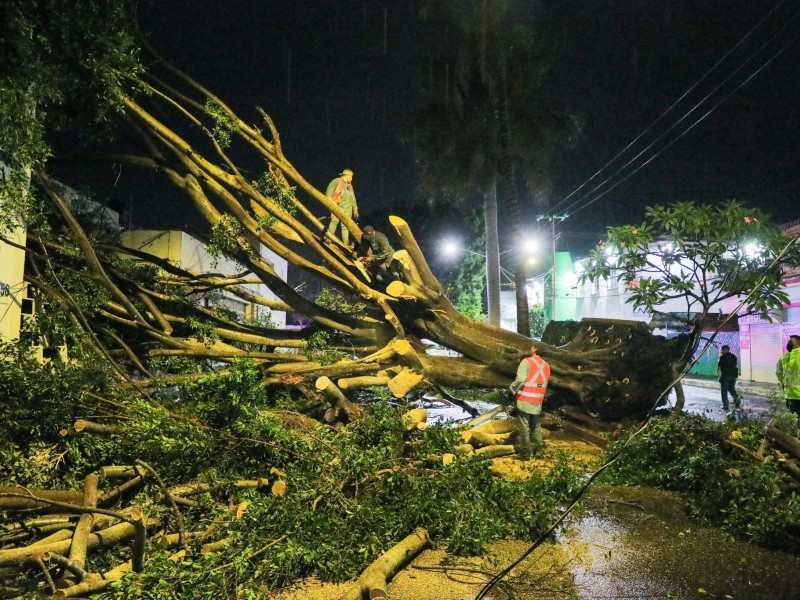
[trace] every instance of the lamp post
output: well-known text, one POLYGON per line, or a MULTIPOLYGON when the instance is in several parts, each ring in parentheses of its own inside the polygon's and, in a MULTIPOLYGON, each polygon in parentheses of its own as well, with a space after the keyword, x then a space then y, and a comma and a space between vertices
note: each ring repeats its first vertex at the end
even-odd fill
POLYGON ((556 245, 558 237, 555 231, 555 221, 563 221, 569 217, 568 213, 562 215, 540 215, 537 217, 537 221, 545 220, 550 221, 551 225, 552 257, 551 282, 551 320, 556 321, 556 245))

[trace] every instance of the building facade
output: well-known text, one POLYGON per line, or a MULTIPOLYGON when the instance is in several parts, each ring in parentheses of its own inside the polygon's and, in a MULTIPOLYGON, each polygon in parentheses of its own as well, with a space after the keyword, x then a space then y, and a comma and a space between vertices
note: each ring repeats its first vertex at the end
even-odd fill
MULTIPOLYGON (((151 254, 193 273, 217 273, 224 276, 232 276, 245 270, 240 264, 230 258, 212 255, 203 242, 182 231, 172 230, 132 230, 121 232, 121 245, 151 254)), ((276 328, 284 328, 286 324, 286 313, 282 311, 272 311, 261 305, 245 301, 231 293, 223 290, 214 295, 208 294, 196 299, 207 306, 219 304, 231 310, 243 319, 263 320, 268 317, 276 328)), ((261 255, 273 268, 278 275, 285 281, 288 267, 287 261, 261 245, 261 255)), ((279 300, 263 283, 248 283, 241 286, 251 294, 273 300, 279 300)))
MULTIPOLYGON (((34 307, 33 299, 29 298, 28 287, 24 280, 26 232, 23 227, 17 227, 10 230, 0 230, 0 235, 5 239, 0 239, 0 343, 14 342, 19 338, 22 320, 33 314, 34 307)), ((11 176, 10 169, 0 161, 0 178, 5 179, 11 176)), ((7 199, 0 193, 0 204, 7 199)))
MULTIPOLYGON (((784 290, 790 299, 781 309, 770 314, 768 320, 756 315, 739 314, 733 323, 715 337, 715 346, 704 354, 692 370, 693 375, 716 375, 717 348, 726 343, 739 358, 741 379, 776 384, 775 365, 785 349, 789 335, 800 335, 800 268, 784 271, 784 290)), ((627 281, 623 281, 613 272, 608 279, 579 283, 578 279, 585 266, 585 259, 568 265, 562 262, 563 277, 556 277, 556 295, 560 309, 556 317, 560 320, 591 318, 623 319, 650 323, 655 333, 669 336, 680 333, 680 326, 670 323, 668 319, 653 320, 653 316, 642 310, 635 310, 627 301, 630 295, 627 281)), ((673 299, 660 306, 659 312, 680 315, 691 315, 694 308, 683 299, 673 299)), ((722 315, 736 313, 740 299, 732 298, 720 304, 722 315)), ((800 235, 800 220, 782 226, 784 235, 791 237, 800 235)), ((716 328, 708 328, 708 334, 712 333, 716 328)))

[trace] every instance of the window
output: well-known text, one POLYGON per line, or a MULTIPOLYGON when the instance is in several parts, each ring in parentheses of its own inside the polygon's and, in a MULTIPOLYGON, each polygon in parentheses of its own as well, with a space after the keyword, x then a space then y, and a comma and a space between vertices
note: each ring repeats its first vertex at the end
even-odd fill
POLYGON ((617 288, 619 283, 618 272, 616 268, 612 268, 609 276, 606 281, 607 281, 607 289, 613 290, 617 288))

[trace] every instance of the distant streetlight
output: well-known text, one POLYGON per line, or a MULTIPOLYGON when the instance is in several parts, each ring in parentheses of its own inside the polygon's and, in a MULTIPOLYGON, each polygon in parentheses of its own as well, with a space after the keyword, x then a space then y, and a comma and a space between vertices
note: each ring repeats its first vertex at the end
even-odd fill
POLYGON ((445 240, 442 245, 442 249, 443 253, 449 257, 454 257, 460 253, 462 249, 460 243, 456 240, 445 240))

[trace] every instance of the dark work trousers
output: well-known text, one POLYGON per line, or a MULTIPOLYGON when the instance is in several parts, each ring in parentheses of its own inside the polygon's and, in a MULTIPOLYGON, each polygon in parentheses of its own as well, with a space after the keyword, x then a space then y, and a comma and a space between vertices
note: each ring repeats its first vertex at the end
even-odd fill
POLYGON ((516 417, 519 423, 520 432, 519 433, 519 441, 522 454, 530 454, 538 450, 544 446, 543 442, 540 424, 540 415, 527 413, 521 411, 516 409, 516 417))
POLYGON ((728 394, 730 393, 734 400, 735 408, 740 408, 740 397, 735 388, 737 376, 728 376, 722 375, 719 380, 721 387, 721 397, 724 410, 729 410, 728 394))
POLYGON ((785 399, 787 408, 789 411, 800 416, 800 399, 789 399, 785 399))

